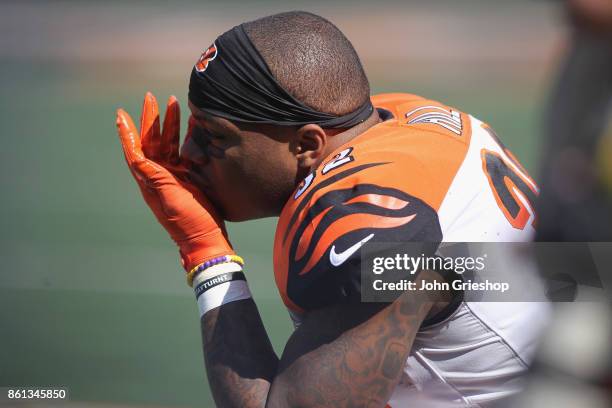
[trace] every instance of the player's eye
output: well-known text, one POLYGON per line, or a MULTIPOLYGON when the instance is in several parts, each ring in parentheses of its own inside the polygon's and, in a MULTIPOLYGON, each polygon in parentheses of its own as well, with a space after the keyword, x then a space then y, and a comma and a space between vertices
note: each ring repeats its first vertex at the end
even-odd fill
POLYGON ((219 135, 214 134, 204 127, 202 126, 196 126, 193 130, 192 137, 194 141, 201 149, 206 155, 211 157, 218 158, 224 158, 224 150, 222 145, 223 137, 219 135))

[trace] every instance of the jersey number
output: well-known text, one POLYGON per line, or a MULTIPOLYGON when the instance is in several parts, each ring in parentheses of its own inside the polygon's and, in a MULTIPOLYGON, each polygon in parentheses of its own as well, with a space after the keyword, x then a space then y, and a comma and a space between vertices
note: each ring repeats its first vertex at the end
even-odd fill
MULTIPOLYGON (((321 172, 321 174, 325 175, 330 171, 335 169, 343 165, 354 161, 354 158, 351 154, 353 147, 348 147, 337 154, 328 162, 324 166, 321 172)), ((312 184, 316 176, 316 171, 313 171, 302 181, 294 195, 294 200, 297 200, 312 184)))
POLYGON ((353 147, 348 147, 339 153, 331 160, 326 164, 324 166, 321 173, 324 175, 330 171, 343 165, 353 161, 354 157, 351 154, 353 147))
MULTIPOLYGON (((532 214, 535 214, 534 209, 534 204, 538 194, 538 190, 534 182, 525 175, 521 174, 519 165, 514 163, 510 164, 497 153, 486 149, 482 149, 481 154, 483 165, 483 169, 486 175, 495 198, 498 205, 511 225, 515 228, 520 229, 524 229, 532 214)), ((535 224, 535 216, 532 224, 535 224)))

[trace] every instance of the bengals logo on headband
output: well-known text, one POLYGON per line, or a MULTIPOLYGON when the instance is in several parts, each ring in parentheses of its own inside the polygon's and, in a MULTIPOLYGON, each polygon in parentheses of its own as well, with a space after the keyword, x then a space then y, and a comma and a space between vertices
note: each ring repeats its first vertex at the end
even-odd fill
POLYGON ((207 69, 209 62, 215 59, 217 55, 217 46, 213 43, 206 51, 202 53, 198 61, 195 65, 196 72, 202 73, 207 69))

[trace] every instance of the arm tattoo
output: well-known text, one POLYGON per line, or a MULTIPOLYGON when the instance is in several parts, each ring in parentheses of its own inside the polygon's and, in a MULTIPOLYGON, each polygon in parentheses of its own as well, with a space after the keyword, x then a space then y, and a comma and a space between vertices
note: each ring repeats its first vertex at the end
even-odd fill
POLYGON ((407 348, 405 344, 398 342, 394 342, 389 345, 384 355, 384 359, 382 363, 382 373, 384 377, 391 380, 395 380, 397 378, 403 367, 403 362, 406 362, 403 358, 407 348))
POLYGON ((205 314, 201 320, 201 325, 205 363, 209 384, 217 407, 236 407, 247 408, 264 406, 270 386, 277 369, 278 359, 272 347, 256 307, 252 299, 249 299, 226 304, 205 314))
POLYGON ((356 308, 372 308, 371 304, 353 305, 339 308, 335 313, 325 309, 326 317, 318 316, 312 320, 311 328, 306 321, 288 342, 287 349, 296 348, 301 349, 301 353, 284 352, 279 373, 274 382, 268 403, 268 407, 384 407, 396 385, 399 381, 416 333, 433 304, 425 294, 420 296, 412 292, 404 294, 393 303, 381 310, 379 305, 374 316, 369 316, 359 324, 346 330, 342 329, 336 338, 325 338, 319 334, 318 344, 305 344, 295 336, 313 338, 312 334, 300 333, 300 329, 316 331, 315 325, 320 328, 322 320, 328 319, 330 326, 336 326, 336 331, 343 325, 342 320, 356 308))
POLYGON ((290 338, 280 363, 273 350, 254 302, 249 299, 226 304, 205 314, 201 321, 205 362, 210 386, 218 407, 270 408, 293 407, 384 407, 400 378, 417 331, 433 304, 427 294, 406 292, 390 305, 364 304, 341 305, 312 312, 290 338))

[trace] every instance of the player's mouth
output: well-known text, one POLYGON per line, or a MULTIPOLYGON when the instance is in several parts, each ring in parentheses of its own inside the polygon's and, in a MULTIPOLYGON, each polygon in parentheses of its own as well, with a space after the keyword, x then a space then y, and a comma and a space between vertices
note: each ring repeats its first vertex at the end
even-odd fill
POLYGON ((189 179, 193 185, 203 192, 208 196, 215 191, 212 186, 210 181, 207 176, 193 169, 189 169, 188 174, 189 179))
POLYGON ((224 216, 224 212, 219 197, 211 183, 209 178, 204 174, 192 168, 190 168, 187 173, 190 182, 209 199, 214 206, 223 218, 224 216))

